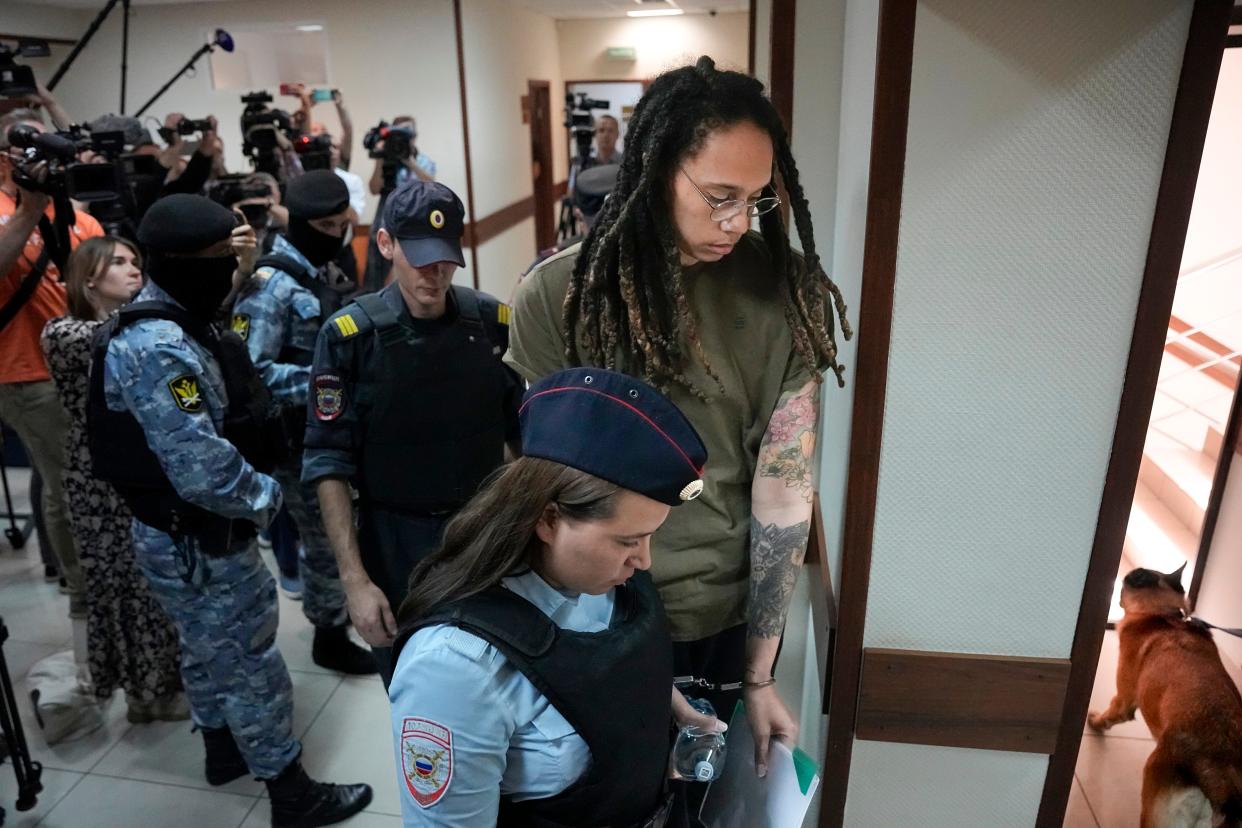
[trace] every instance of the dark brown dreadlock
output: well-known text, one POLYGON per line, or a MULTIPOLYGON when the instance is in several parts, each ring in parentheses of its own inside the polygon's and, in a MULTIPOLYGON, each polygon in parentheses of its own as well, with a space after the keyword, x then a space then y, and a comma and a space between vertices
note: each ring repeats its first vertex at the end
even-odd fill
POLYGON ((626 149, 615 187, 577 256, 563 312, 569 362, 614 368, 618 350, 634 361, 625 368, 659 387, 674 381, 702 395, 684 372, 683 342, 689 343, 717 383, 698 336, 697 323, 687 297, 675 230, 667 201, 667 184, 684 158, 699 151, 711 131, 749 120, 768 133, 775 149, 775 170, 789 195, 795 222, 804 249, 802 257, 793 253, 780 210, 769 211, 760 218, 760 231, 777 275, 795 348, 818 383, 822 371, 830 367, 844 387, 844 369, 838 362, 829 297, 834 304, 846 340, 852 335, 842 294, 823 269, 815 248, 810 213, 783 125, 758 80, 738 72, 717 70, 710 57, 703 57, 695 64, 660 74, 637 104, 626 134, 626 149), (581 322, 581 340, 573 334, 581 322))

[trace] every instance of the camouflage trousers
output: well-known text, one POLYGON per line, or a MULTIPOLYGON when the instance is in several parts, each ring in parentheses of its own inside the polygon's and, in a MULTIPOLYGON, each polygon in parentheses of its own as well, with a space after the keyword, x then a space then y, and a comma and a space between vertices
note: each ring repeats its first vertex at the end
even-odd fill
POLYGON ((293 463, 280 466, 274 470, 273 476, 281 486, 285 504, 298 530, 304 553, 299 558, 299 574, 302 581, 302 611, 314 627, 334 627, 344 625, 348 619, 345 596, 336 561, 323 525, 322 517, 314 487, 301 483, 301 456, 293 463))
POLYGON ((208 558, 199 551, 193 538, 176 541, 166 534, 134 520, 133 533, 135 557, 154 594, 176 626, 180 637, 182 677, 196 726, 208 728, 229 728, 252 773, 260 779, 273 779, 301 754, 301 745, 292 733, 293 693, 290 675, 276 644, 278 617, 275 581, 259 555, 254 540, 229 556, 208 558))

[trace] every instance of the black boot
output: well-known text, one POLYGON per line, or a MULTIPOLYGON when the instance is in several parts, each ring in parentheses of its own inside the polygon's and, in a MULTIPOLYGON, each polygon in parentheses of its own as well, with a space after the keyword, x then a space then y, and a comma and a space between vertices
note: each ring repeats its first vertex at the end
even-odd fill
POLYGON ((350 639, 347 633, 347 625, 333 627, 317 627, 314 634, 312 656, 314 663, 325 668, 352 675, 372 675, 378 671, 374 658, 370 651, 359 646, 350 639))
POLYGON ((334 824, 345 820, 364 809, 372 801, 372 788, 367 784, 338 785, 313 781, 306 773, 299 760, 295 760, 276 778, 266 782, 272 805, 272 828, 310 828, 334 824))
POLYGON ((205 768, 207 781, 214 786, 223 785, 250 773, 249 768, 238 748, 229 727, 222 728, 201 728, 206 750, 205 768))

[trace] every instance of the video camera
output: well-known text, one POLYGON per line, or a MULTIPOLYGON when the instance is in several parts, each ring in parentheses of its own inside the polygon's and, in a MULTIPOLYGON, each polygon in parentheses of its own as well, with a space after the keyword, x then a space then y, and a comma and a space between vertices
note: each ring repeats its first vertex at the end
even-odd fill
POLYGON ((396 188, 396 178, 399 170, 407 159, 417 156, 417 149, 412 145, 417 134, 413 128, 405 126, 391 126, 385 121, 381 120, 379 124, 368 131, 363 138, 363 145, 371 159, 382 159, 383 185, 382 193, 386 193, 396 188))
MULTIPOLYGON (((10 47, 0 43, 0 97, 9 98, 21 98, 37 95, 37 86, 34 77, 33 71, 30 67, 18 65, 14 59, 15 51, 10 47)), ((27 50, 22 44, 16 53, 27 55, 27 50)))
POLYGON ((274 99, 268 92, 260 91, 241 96, 241 100, 245 105, 240 121, 243 138, 243 151, 250 158, 256 171, 266 172, 281 177, 282 166, 276 151, 278 145, 277 132, 282 132, 292 140, 293 134, 288 114, 282 110, 272 109, 268 106, 274 99))
POLYGON ((572 142, 577 148, 577 158, 584 163, 590 156, 590 149, 594 134, 594 118, 591 111, 601 109, 610 109, 610 101, 591 99, 587 93, 567 93, 565 100, 566 104, 564 127, 570 131, 572 142))
POLYGON ((196 120, 183 118, 176 123, 174 127, 159 126, 157 130, 159 136, 167 145, 172 145, 178 135, 184 136, 211 131, 213 128, 210 119, 202 119, 196 120))
POLYGON ((300 157, 303 170, 331 169, 331 137, 325 133, 316 136, 302 135, 294 142, 294 148, 300 157))
POLYGON ((271 197, 271 192, 267 184, 262 181, 253 180, 249 174, 229 174, 218 178, 209 184, 206 193, 211 200, 227 208, 231 209, 236 206, 246 218, 248 224, 258 230, 267 226, 269 211, 267 202, 246 204, 238 204, 252 199, 267 199, 271 197))
POLYGON ((24 189, 46 193, 58 202, 57 213, 65 212, 65 222, 71 222, 71 212, 61 207, 69 197, 85 203, 90 214, 97 219, 107 233, 133 239, 137 220, 158 195, 160 176, 157 160, 151 156, 125 154, 125 137, 122 131, 86 131, 81 125, 73 125, 61 132, 45 133, 20 124, 9 130, 9 142, 23 151, 13 173, 15 183, 24 189), (105 160, 95 163, 79 163, 76 157, 85 150, 91 150, 105 160), (33 169, 42 162, 47 165, 46 175, 38 176, 33 169))

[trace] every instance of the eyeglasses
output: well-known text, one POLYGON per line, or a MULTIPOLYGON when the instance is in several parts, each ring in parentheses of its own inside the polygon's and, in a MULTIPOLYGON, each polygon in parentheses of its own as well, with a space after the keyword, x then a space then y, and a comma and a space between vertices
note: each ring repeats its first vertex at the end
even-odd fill
POLYGON ((720 222, 731 220, 744 211, 751 217, 757 217, 769 212, 781 204, 781 199, 775 195, 762 197, 751 200, 729 199, 717 199, 710 196, 706 193, 681 169, 682 173, 703 199, 711 207, 710 220, 720 222))

